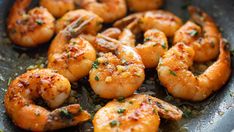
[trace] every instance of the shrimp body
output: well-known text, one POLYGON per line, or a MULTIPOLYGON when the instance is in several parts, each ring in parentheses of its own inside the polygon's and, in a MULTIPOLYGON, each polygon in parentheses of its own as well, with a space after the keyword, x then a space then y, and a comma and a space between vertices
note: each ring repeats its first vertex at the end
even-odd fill
POLYGON ((227 81, 229 77, 231 72, 230 63, 230 54, 226 47, 225 43, 221 40, 220 47, 220 53, 217 61, 212 64, 206 71, 198 76, 192 75, 194 74, 187 69, 192 65, 195 54, 194 48, 187 46, 183 43, 179 43, 174 46, 167 52, 165 54, 161 59, 157 69, 159 79, 162 85, 166 87, 169 93, 176 97, 181 98, 187 100, 196 101, 200 101, 206 99, 212 92, 216 91, 222 87, 227 81))
POLYGON ((149 96, 140 94, 138 95, 134 95, 128 98, 127 98, 123 101, 119 102, 116 100, 111 101, 97 112, 94 117, 93 123, 94 127, 94 132, 103 132, 116 131, 123 132, 127 131, 142 132, 142 131, 153 132, 158 131, 160 120, 159 116, 162 116, 168 118, 166 119, 178 120, 182 117, 182 113, 179 109, 174 106, 156 98, 149 96))
MULTIPOLYGON (((158 65, 159 58, 166 52, 168 48, 168 44, 166 35, 163 32, 156 29, 150 29, 145 32, 144 37, 144 42, 145 43, 136 45, 135 42, 135 36, 134 32, 137 33, 141 32, 144 29, 139 28, 139 20, 136 16, 135 20, 132 20, 132 22, 130 22, 131 20, 126 18, 127 21, 130 21, 125 23, 129 24, 123 29, 123 31, 119 37, 119 41, 120 41, 124 44, 135 48, 140 55, 144 64, 146 68, 150 68, 155 67, 158 65)), ((118 22, 117 25, 118 27, 118 22)))
POLYGON ((54 24, 54 20, 55 20, 52 15, 48 12, 46 8, 41 7, 37 7, 31 10, 27 13, 26 10, 27 6, 28 7, 31 2, 31 0, 16 0, 13 6, 10 11, 7 21, 7 28, 9 36, 11 40, 11 41, 20 46, 27 47, 34 47, 49 41, 53 36, 55 27, 54 24))
POLYGON ((175 33, 182 25, 182 20, 178 17, 172 13, 167 11, 162 10, 158 10, 156 11, 150 11, 146 12, 140 22, 141 26, 144 31, 155 28, 165 33, 167 37, 172 37, 175 33))
POLYGON ((86 40, 79 36, 75 35, 78 31, 82 29, 76 30, 77 23, 79 25, 83 23, 82 21, 87 21, 84 19, 78 19, 78 20, 74 22, 65 29, 57 34, 57 35, 51 44, 48 53, 48 67, 56 70, 61 74, 68 78, 70 82, 71 81, 76 81, 83 77, 87 75, 92 66, 92 63, 95 61, 96 57, 96 52, 92 45, 86 40))
POLYGON ((128 46, 117 44, 113 49, 109 48, 109 52, 100 54, 100 56, 94 63, 89 75, 89 80, 92 88, 96 94, 103 98, 109 98, 126 97, 132 95, 135 90, 140 87, 140 86, 143 82, 145 77, 144 70, 144 66, 142 62, 141 58, 136 51, 132 48, 128 46))
POLYGON ((45 131, 58 129, 62 128, 76 125, 80 122, 88 120, 91 116, 85 111, 81 111, 79 104, 76 104, 58 108, 57 107, 61 106, 68 97, 70 95, 71 87, 69 82, 66 78, 52 70, 48 69, 43 69, 39 70, 35 70, 29 71, 21 75, 12 81, 6 93, 4 100, 6 111, 15 124, 20 127, 27 130, 36 131, 45 131), (50 111, 42 107, 35 104, 34 101, 39 98, 42 98, 47 104, 51 108, 57 108, 56 110, 50 111))
POLYGON ((49 12, 55 17, 60 17, 62 16, 67 12, 75 9, 75 4, 74 0, 40 0, 40 5, 48 9, 49 12))
POLYGON ((102 18, 103 18, 104 22, 109 23, 110 23, 116 20, 125 16, 127 11, 127 9, 126 5, 125 0, 98 0, 101 2, 99 2, 96 0, 80 0, 82 1, 77 3, 83 8, 89 11, 91 11, 96 14, 102 18))
POLYGON ((195 56, 194 61, 203 62, 211 60, 217 57, 219 53, 219 49, 220 33, 216 25, 210 16, 207 14, 201 11, 197 8, 191 6, 190 8, 189 6, 189 11, 193 21, 194 21, 200 25, 201 25, 201 27, 191 21, 189 21, 178 30, 175 34, 173 43, 175 44, 178 42, 183 42, 187 44, 188 45, 193 47, 195 51, 195 56))
POLYGON ((150 10, 154 10, 159 8, 163 3, 163 0, 127 0, 126 2, 130 11, 139 12, 150 10))
POLYGON ((102 28, 103 19, 101 18, 97 15, 89 11, 83 10, 84 9, 79 9, 77 10, 71 11, 67 13, 62 17, 56 21, 56 32, 59 33, 59 31, 63 30, 64 28, 76 20, 80 18, 87 20, 91 18, 93 19, 88 23, 88 24, 84 30, 83 33, 87 34, 96 35, 98 31, 102 28))

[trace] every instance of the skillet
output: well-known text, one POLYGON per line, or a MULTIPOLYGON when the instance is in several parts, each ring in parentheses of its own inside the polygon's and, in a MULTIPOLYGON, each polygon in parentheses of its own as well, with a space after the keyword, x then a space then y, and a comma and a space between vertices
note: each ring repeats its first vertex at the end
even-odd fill
MULTIPOLYGON (((157 78, 157 74, 154 69, 147 69, 146 72, 147 77, 146 80, 142 86, 137 92, 150 94, 174 104, 181 108, 184 113, 183 119, 178 122, 173 122, 161 120, 160 131, 173 131, 173 132, 177 131, 206 132, 229 132, 234 130, 234 75, 233 72, 227 84, 220 90, 204 101, 195 103, 183 101, 177 99, 173 99, 164 89, 160 84, 157 78)), ((46 58, 46 54, 49 44, 44 45, 33 49, 26 49, 18 47, 12 44, 7 37, 5 28, 5 24, 8 12, 14 1, 15 0, 0 0, 0 102, 0 131, 9 132, 19 132, 24 131, 13 125, 10 119, 6 115, 3 103, 4 94, 7 88, 8 83, 18 75, 24 72, 26 68, 32 64, 38 64, 45 63, 46 58)), ((215 19, 215 21, 220 28, 223 35, 230 43, 230 49, 234 49, 234 1, 232 0, 167 0, 163 8, 173 12, 186 21, 188 18, 188 12, 184 9, 188 3, 199 7, 204 10, 215 19)), ((79 91, 77 97, 82 107, 92 113, 99 108, 104 105, 107 101, 99 98, 94 95, 88 84, 87 78, 86 77, 78 82, 78 86, 74 83, 73 88, 79 91)), ((75 127, 59 130, 62 131, 68 131, 72 132, 85 131, 92 131, 92 126, 91 122, 87 122, 75 127)), ((32 6, 37 5, 38 1, 34 0, 32 6)), ((234 63, 234 57, 232 57, 232 70, 234 70, 233 61, 234 63)))

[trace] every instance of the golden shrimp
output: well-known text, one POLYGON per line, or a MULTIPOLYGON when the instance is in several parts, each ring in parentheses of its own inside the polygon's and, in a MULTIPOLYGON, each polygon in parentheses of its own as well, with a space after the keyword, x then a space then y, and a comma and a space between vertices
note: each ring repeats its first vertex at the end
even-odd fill
POLYGON ((88 23, 92 21, 92 18, 91 18, 87 20, 83 17, 81 17, 74 22, 66 28, 57 34, 57 35, 51 44, 48 53, 48 67, 57 70, 59 73, 63 75, 69 79, 69 81, 76 81, 83 77, 87 75, 92 66, 92 64, 96 59, 96 52, 92 45, 86 40, 79 36, 77 35, 85 29, 86 25, 88 25, 88 23))
POLYGON ((196 76, 191 72, 187 69, 192 65, 195 54, 194 49, 181 42, 172 47, 161 59, 157 69, 159 79, 162 85, 166 87, 169 93, 176 97, 181 98, 187 100, 196 101, 200 101, 205 99, 215 91, 221 88, 227 81, 229 77, 231 72, 230 61, 230 53, 226 47, 226 45, 222 39, 220 45, 220 53, 218 58, 216 62, 215 62, 209 67, 205 71, 205 72, 197 76, 196 76))
POLYGON ((83 8, 89 11, 91 11, 98 15, 102 18, 103 18, 104 22, 109 23, 113 22, 118 19, 124 17, 126 15, 127 9, 126 5, 125 0, 99 0, 101 2, 98 2, 98 0, 83 0, 79 0, 78 4, 83 8))
POLYGON ((75 9, 75 1, 73 0, 40 0, 40 5, 48 9, 48 10, 53 16, 59 18, 57 17, 61 17, 67 12, 75 9))
POLYGON ((195 51, 195 56, 194 61, 203 62, 211 60, 217 57, 219 53, 219 49, 220 33, 216 25, 210 16, 204 12, 200 11, 200 9, 190 6, 189 11, 193 21, 194 21, 200 25, 201 25, 201 27, 197 25, 191 21, 189 21, 176 32, 174 38, 174 42, 172 43, 176 44, 178 42, 183 42, 187 44, 188 45, 193 47, 195 51))
POLYGON ((180 110, 176 107, 172 105, 154 97, 148 96, 149 95, 137 94, 139 95, 134 95, 121 101, 122 102, 115 100, 111 101, 98 111, 95 115, 93 121, 94 128, 94 132, 106 132, 115 131, 122 132, 129 131, 140 132, 144 131, 149 132, 154 132, 158 131, 160 120, 159 116, 167 119, 174 120, 178 120, 182 118, 182 111, 180 110))
POLYGON ((100 57, 95 61, 89 75, 89 81, 94 92, 103 98, 111 98, 126 97, 132 95, 136 89, 140 87, 143 82, 145 77, 144 70, 144 66, 142 62, 141 58, 136 51, 132 48, 131 47, 120 44, 120 42, 112 39, 108 37, 104 37, 104 39, 98 43, 102 46, 105 46, 105 48, 109 49, 109 53, 100 53, 100 57), (113 45, 111 44, 114 43, 113 45))
POLYGON ((7 113, 13 121, 15 125, 19 126, 21 128, 32 131, 45 131, 54 130, 71 126, 74 126, 81 122, 86 121, 90 119, 90 115, 85 111, 82 110, 79 104, 74 104, 59 108, 69 96, 70 95, 71 87, 69 82, 66 78, 52 70, 48 69, 37 69, 35 70, 29 71, 21 75, 12 81, 6 93, 4 100, 5 107, 7 113), (56 110, 50 111, 40 106, 36 105, 34 101, 39 98, 42 98, 47 104, 51 108, 57 108, 56 110))
POLYGON ((163 0, 126 0, 126 2, 130 11, 139 12, 150 10, 154 10, 159 8, 163 4, 163 0))
POLYGON ((55 27, 54 24, 54 20, 55 20, 52 15, 48 12, 46 8, 41 7, 37 7, 31 10, 27 13, 26 10, 31 2, 31 0, 16 0, 13 6, 10 11, 7 21, 7 26, 8 34, 12 42, 20 46, 29 47, 34 47, 49 41, 53 36, 55 27))
POLYGON ((79 18, 84 17, 82 18, 87 20, 91 18, 93 19, 88 23, 88 24, 83 32, 84 33, 94 35, 96 35, 98 31, 102 28, 103 19, 98 16, 95 14, 89 11, 83 10, 84 9, 80 9, 72 11, 71 11, 67 13, 62 17, 56 21, 56 32, 59 33, 59 31, 63 30, 64 28, 79 18))
POLYGON ((124 28, 132 22, 133 20, 140 19, 139 24, 140 24, 139 28, 135 28, 136 32, 138 32, 140 27, 143 31, 146 31, 150 29, 157 29, 165 33, 167 37, 171 37, 174 36, 175 32, 182 26, 182 20, 174 14, 170 12, 162 10, 158 10, 154 11, 150 11, 138 13, 133 14, 117 21, 114 24, 114 26, 119 28, 122 29, 124 28))
MULTIPOLYGON (((138 53, 139 53, 146 68, 152 68, 157 66, 158 64, 159 58, 166 52, 168 48, 168 44, 166 35, 162 32, 156 29, 151 29, 146 31, 144 35, 145 39, 144 38, 144 43, 142 44, 135 45, 135 36, 133 33, 133 32, 137 33, 141 31, 142 29, 140 28, 139 30, 139 17, 136 17, 136 18, 132 20, 127 18, 124 21, 127 23, 123 25, 129 24, 123 29, 123 31, 119 37, 119 41, 120 41, 124 44, 133 47, 135 47, 138 53)), ((118 26, 118 22, 116 25, 118 26)))

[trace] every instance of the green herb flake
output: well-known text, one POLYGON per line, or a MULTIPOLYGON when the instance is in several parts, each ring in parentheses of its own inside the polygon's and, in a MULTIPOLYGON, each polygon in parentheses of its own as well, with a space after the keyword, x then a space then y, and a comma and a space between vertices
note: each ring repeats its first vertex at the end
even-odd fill
POLYGON ((71 113, 64 109, 62 109, 61 111, 60 109, 60 114, 61 118, 70 119, 74 118, 73 117, 73 115, 71 113))
POLYGON ((229 52, 231 52, 232 56, 234 56, 234 49, 233 49, 229 52))
POLYGON ((109 123, 111 127, 114 127, 119 125, 119 121, 115 120, 114 120, 109 123))
POLYGON ((133 101, 129 101, 129 104, 133 104, 133 101))
POLYGON ((36 22, 38 25, 42 25, 44 22, 41 20, 37 19, 36 22))
POLYGON ((8 80, 7 86, 8 85, 9 86, 12 80, 11 76, 8 80))
POLYGON ((164 41, 162 44, 162 48, 165 49, 166 49, 166 43, 164 41))
POLYGON ((125 97, 120 97, 116 100, 119 102, 124 102, 125 101, 125 97))
POLYGON ((97 76, 95 76, 95 80, 98 81, 99 81, 99 77, 97 76))
POLYGON ((177 73, 171 70, 169 70, 170 74, 174 76, 178 76, 175 74, 177 73))
POLYGON ((117 113, 121 114, 125 112, 126 110, 127 109, 119 108, 117 111, 117 113))
POLYGON ((145 37, 144 42, 150 41, 152 39, 148 38, 146 38, 145 37))
POLYGON ((97 61, 96 59, 93 63, 92 68, 93 68, 97 69, 99 65, 98 59, 97 61))
POLYGON ((157 114, 157 112, 155 108, 153 111, 154 114, 157 114))
POLYGON ((198 35, 198 31, 194 30, 192 30, 188 33, 191 34, 189 35, 193 37, 198 35))

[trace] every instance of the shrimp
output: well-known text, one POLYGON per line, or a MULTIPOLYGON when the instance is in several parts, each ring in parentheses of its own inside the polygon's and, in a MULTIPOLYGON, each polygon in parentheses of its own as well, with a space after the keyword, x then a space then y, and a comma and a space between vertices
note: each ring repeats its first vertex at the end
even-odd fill
POLYGON ((80 6, 80 7, 85 9, 89 11, 91 11, 96 14, 102 18, 103 18, 104 22, 109 23, 113 22, 118 19, 124 17, 126 15, 127 9, 126 5, 125 0, 99 0, 101 2, 98 2, 98 0, 83 0, 79 0, 78 3, 80 6))
POLYGON ((126 2, 130 11, 139 12, 150 10, 154 10, 157 9, 163 4, 163 0, 126 0, 126 2))
POLYGON ((86 40, 79 36, 78 36, 92 20, 92 18, 86 20, 85 17, 81 17, 75 21, 65 29, 58 33, 54 40, 52 42, 49 49, 48 54, 48 68, 52 68, 53 69, 58 70, 58 72, 68 78, 69 80, 70 81, 74 82, 87 75, 92 66, 92 64, 96 59, 96 52, 92 45, 86 40))
POLYGON ((80 9, 72 11, 71 11, 65 14, 63 17, 56 21, 56 32, 59 33, 59 31, 63 30, 64 28, 76 20, 81 17, 83 17, 88 20, 88 19, 92 18, 92 21, 90 21, 83 32, 83 33, 87 34, 96 35, 98 31, 102 28, 103 19, 98 16, 95 14, 89 11, 83 10, 84 9, 80 9))
POLYGON ((157 68, 158 74, 159 79, 162 85, 166 87, 169 93, 176 97, 187 100, 196 101, 200 101, 205 99, 215 91, 219 90, 227 81, 230 75, 231 71, 230 63, 231 63, 230 57, 230 53, 226 47, 226 45, 222 39, 220 45, 220 53, 218 58, 216 62, 215 62, 205 70, 205 72, 197 76, 196 76, 191 72, 187 69, 192 65, 195 54, 195 52, 193 48, 181 42, 172 47, 160 60, 160 63, 157 68))
POLYGON ((197 25, 193 22, 189 21, 176 32, 174 37, 174 41, 173 43, 175 44, 179 42, 183 42, 193 47, 195 51, 195 56, 194 61, 201 62, 203 62, 211 60, 217 57, 219 53, 219 49, 220 33, 216 25, 210 16, 204 12, 201 11, 197 8, 190 6, 189 11, 193 21, 194 21, 200 25, 201 25, 201 27, 197 25))
POLYGON ((15 124, 21 128, 32 131, 46 131, 58 129, 76 125, 81 122, 86 121, 90 119, 90 115, 86 111, 82 110, 79 104, 74 104, 59 108, 69 96, 70 95, 71 87, 69 82, 66 78, 52 70, 48 69, 38 69, 29 71, 21 75, 11 82, 5 96, 4 101, 6 111, 15 124), (46 102, 48 106, 54 110, 50 111, 36 104, 34 100, 41 98, 46 102))
POLYGON ((135 48, 140 55, 144 64, 146 68, 152 68, 157 66, 158 64, 159 59, 168 49, 168 44, 166 35, 162 32, 156 29, 151 29, 146 31, 144 35, 145 39, 144 38, 144 43, 142 44, 135 45, 135 35, 132 33, 135 32, 141 32, 139 31, 143 29, 136 29, 134 28, 139 28, 139 19, 136 18, 136 19, 131 22, 132 23, 126 22, 129 23, 123 31, 121 35, 119 36, 119 40, 123 43, 135 48))
POLYGON ((141 19, 138 21, 140 26, 137 26, 139 27, 135 29, 134 33, 139 32, 139 29, 146 31, 150 29, 157 29, 165 33, 167 37, 172 37, 175 33, 182 25, 182 20, 174 14, 170 12, 162 10, 158 10, 154 11, 151 11, 136 13, 126 17, 119 20, 114 23, 114 26, 119 28, 122 29, 124 28, 134 21, 138 19, 141 19))
POLYGON ((16 0, 13 6, 10 11, 7 21, 7 26, 8 34, 12 42, 16 44, 17 45, 25 47, 34 47, 49 41, 53 36, 55 27, 54 24, 55 19, 54 18, 45 8, 41 7, 37 7, 31 10, 27 13, 26 10, 31 2, 31 0, 16 0))
POLYGON ((103 132, 116 131, 120 132, 129 131, 140 132, 144 131, 149 132, 154 132, 158 131, 160 120, 159 116, 164 118, 173 120, 177 120, 181 119, 182 115, 182 111, 180 110, 176 107, 172 105, 154 97, 148 96, 149 95, 137 94, 139 95, 134 95, 121 101, 122 102, 115 100, 111 101, 108 103, 95 114, 93 121, 94 128, 94 132, 103 132))
POLYGON ((142 62, 141 58, 136 51, 132 48, 128 46, 122 45, 119 41, 115 40, 112 39, 108 37, 104 37, 103 41, 100 41, 99 44, 102 45, 106 46, 105 48, 109 49, 109 53, 100 53, 100 57, 98 57, 96 61, 93 63, 93 67, 90 72, 89 75, 89 81, 94 92, 103 98, 111 98, 126 97, 132 95, 135 90, 140 87, 140 86, 143 82, 145 77, 144 70, 144 66, 142 62))
POLYGON ((182 25, 182 20, 174 14, 170 12, 162 10, 159 10, 155 11, 150 11, 146 12, 140 22, 141 24, 142 29, 145 31, 149 29, 155 28, 165 33, 167 37, 172 37, 175 33, 182 25))
POLYGON ((67 12, 75 9, 75 1, 73 0, 40 0, 40 5, 48 9, 48 10, 53 16, 57 18, 60 17, 61 17, 67 12))

